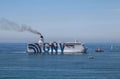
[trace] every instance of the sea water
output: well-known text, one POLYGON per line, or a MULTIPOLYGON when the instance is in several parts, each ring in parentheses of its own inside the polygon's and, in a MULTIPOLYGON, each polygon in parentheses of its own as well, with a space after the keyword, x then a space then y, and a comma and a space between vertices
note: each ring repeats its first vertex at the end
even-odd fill
POLYGON ((87 53, 85 54, 80 54, 54 55, 28 55, 26 52, 26 48, 27 44, 23 43, 0 43, 0 79, 120 79, 120 43, 91 43, 85 44, 88 49, 87 53), (104 52, 98 53, 94 51, 98 48, 100 48, 104 50, 104 52), (89 59, 89 56, 93 56, 95 58, 93 59, 89 59))

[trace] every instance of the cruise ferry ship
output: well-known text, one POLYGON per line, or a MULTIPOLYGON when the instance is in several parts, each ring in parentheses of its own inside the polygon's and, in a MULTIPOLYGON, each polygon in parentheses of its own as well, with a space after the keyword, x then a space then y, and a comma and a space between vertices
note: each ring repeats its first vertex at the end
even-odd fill
POLYGON ((27 53, 30 54, 69 54, 82 53, 86 53, 87 49, 84 45, 85 44, 81 44, 83 43, 77 41, 73 42, 67 42, 63 43, 53 42, 47 43, 49 42, 44 42, 44 39, 42 35, 40 33, 40 37, 38 43, 34 43, 30 44, 27 45, 27 53))

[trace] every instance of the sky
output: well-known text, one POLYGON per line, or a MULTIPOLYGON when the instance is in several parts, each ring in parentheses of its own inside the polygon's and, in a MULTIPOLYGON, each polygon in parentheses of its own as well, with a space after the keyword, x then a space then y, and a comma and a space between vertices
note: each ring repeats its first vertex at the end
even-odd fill
MULTIPOLYGON (((57 41, 70 40, 68 41, 75 40, 79 40, 85 42, 120 42, 120 0, 0 0, 0 18, 5 18, 16 23, 20 25, 22 24, 26 24, 30 26, 34 29, 42 33, 42 34, 47 41, 57 41)), ((0 42, 33 42, 38 41, 39 37, 40 36, 27 32, 20 32, 14 31, 4 30, 0 28, 0 42)))

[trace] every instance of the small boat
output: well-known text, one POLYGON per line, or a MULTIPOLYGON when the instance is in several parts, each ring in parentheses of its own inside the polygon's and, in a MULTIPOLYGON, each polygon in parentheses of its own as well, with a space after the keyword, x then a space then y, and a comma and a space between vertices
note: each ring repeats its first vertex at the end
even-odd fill
POLYGON ((88 56, 89 59, 94 59, 94 56, 88 56))
POLYGON ((96 49, 98 50, 94 50, 97 52, 105 52, 100 48, 96 49))

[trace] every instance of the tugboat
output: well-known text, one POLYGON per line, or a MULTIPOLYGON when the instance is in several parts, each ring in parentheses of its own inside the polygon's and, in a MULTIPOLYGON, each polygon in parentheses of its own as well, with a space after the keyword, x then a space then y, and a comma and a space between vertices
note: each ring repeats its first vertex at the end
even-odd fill
POLYGON ((30 44, 27 45, 27 53, 30 54, 67 54, 82 53, 86 53, 87 49, 84 45, 85 44, 81 44, 83 43, 77 41, 73 42, 57 43, 59 42, 51 42, 47 43, 49 42, 44 42, 44 38, 40 33, 40 37, 38 43, 34 43, 30 44))
POLYGON ((105 52, 100 48, 96 49, 98 50, 94 50, 97 52, 105 52))

